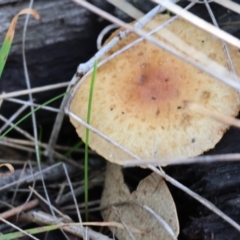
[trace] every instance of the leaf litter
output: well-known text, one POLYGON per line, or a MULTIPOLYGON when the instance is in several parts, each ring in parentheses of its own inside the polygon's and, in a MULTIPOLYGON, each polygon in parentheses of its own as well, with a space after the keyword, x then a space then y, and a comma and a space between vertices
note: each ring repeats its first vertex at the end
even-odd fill
MULTIPOLYGON (((124 182, 123 174, 120 166, 112 163, 108 163, 106 173, 105 185, 101 201, 101 205, 105 210, 102 211, 102 215, 105 221, 122 222, 126 227, 129 226, 137 228, 143 232, 141 233, 131 233, 135 239, 147 240, 152 239, 162 239, 166 240, 175 239, 179 232, 179 227, 178 218, 174 201, 168 188, 163 178, 154 172, 140 182, 137 188, 134 192, 130 193, 128 186, 124 182), (146 210, 147 208, 152 209, 163 221, 160 224, 155 215, 146 210), (174 235, 173 237, 166 228, 166 225, 170 227, 174 235)), ((131 239, 130 233, 126 230, 118 229, 111 227, 111 231, 116 235, 118 239, 131 239)))

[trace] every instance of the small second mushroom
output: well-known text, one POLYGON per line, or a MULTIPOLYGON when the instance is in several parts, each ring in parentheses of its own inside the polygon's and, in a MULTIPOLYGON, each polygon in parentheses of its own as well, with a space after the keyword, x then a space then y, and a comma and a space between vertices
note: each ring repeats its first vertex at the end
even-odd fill
MULTIPOLYGON (((182 158, 196 156, 213 147, 221 138, 228 127, 207 117, 189 111, 184 105, 186 101, 198 103, 210 109, 229 116, 236 116, 239 111, 239 94, 233 89, 187 63, 144 40, 98 68, 95 82, 91 120, 91 125, 142 159, 157 159, 182 158)), ((211 35, 183 20, 179 19, 168 25, 167 29, 175 34, 196 49, 202 52, 218 63, 224 66, 226 59, 222 47, 222 42, 211 35)), ((91 133, 89 143, 91 148, 110 161, 121 164, 132 157, 100 137, 96 133, 91 133)), ((74 96, 71 100, 70 111, 86 121, 91 75, 87 75, 84 81, 76 91, 74 96)), ((237 74, 240 75, 240 54, 237 48, 228 46, 237 74)), ((109 54, 120 49, 139 37, 134 34, 129 34, 126 38, 120 41, 109 54)), ((152 29, 156 22, 160 24, 169 19, 169 15, 159 15, 154 19, 155 23, 149 22, 144 29, 152 29)), ((72 118, 71 121, 75 127, 79 136, 84 140, 86 128, 72 118)), ((153 36, 163 41, 160 31, 153 36)))

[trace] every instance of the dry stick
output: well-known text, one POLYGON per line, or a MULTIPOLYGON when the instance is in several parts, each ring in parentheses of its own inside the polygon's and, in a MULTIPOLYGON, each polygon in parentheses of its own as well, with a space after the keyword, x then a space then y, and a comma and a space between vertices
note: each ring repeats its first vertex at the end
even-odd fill
POLYGON ((8 118, 6 123, 5 121, 5 124, 1 127, 0 132, 1 133, 8 127, 9 123, 11 123, 25 110, 28 106, 26 105, 21 106, 9 119, 8 118))
POLYGON ((212 211, 227 222, 240 232, 240 226, 237 222, 233 220, 209 201, 202 197, 185 186, 168 175, 163 171, 158 170, 157 168, 150 165, 148 167, 152 170, 157 173, 161 176, 167 181, 171 183, 173 185, 180 189, 201 203, 206 207, 212 211))
POLYGON ((53 107, 45 106, 38 104, 34 103, 30 103, 30 102, 18 99, 13 98, 9 98, 5 100, 8 100, 6 101, 14 102, 20 104, 22 104, 26 106, 30 106, 39 107, 41 106, 41 109, 48 110, 48 111, 57 112, 58 114, 59 110, 59 109, 53 107))
POLYGON ((49 202, 43 197, 35 190, 31 187, 29 186, 30 191, 32 192, 40 199, 46 204, 50 207, 49 208, 51 207, 52 211, 53 210, 58 214, 65 219, 71 219, 66 215, 65 215, 60 211, 54 207, 51 203, 47 203, 49 202))
MULTIPOLYGON (((239 231, 240 231, 240 225, 236 222, 230 218, 209 201, 199 195, 183 185, 179 182, 169 176, 161 171, 160 171, 155 167, 149 164, 146 166, 163 177, 173 185, 177 187, 185 192, 194 198, 222 218, 239 231)), ((67 110, 69 115, 74 119, 84 126, 104 139, 120 149, 134 158, 138 160, 140 160, 140 158, 110 138, 95 128, 88 124, 77 116, 67 110)))
POLYGON ((31 238, 35 240, 40 240, 37 238, 25 231, 15 225, 8 221, 3 218, 0 217, 0 221, 4 222, 5 223, 15 229, 19 231, 25 235, 30 237, 31 238))
MULTIPOLYGON (((128 31, 124 31, 126 32, 121 32, 118 37, 116 37, 110 41, 107 45, 103 47, 100 51, 96 53, 94 57, 90 59, 87 63, 78 65, 78 71, 77 69, 78 74, 84 75, 87 72, 93 67, 95 61, 97 60, 109 51, 111 48, 113 46, 121 39, 125 37, 128 33, 128 31)), ((65 95, 63 99, 60 107, 60 111, 57 116, 51 134, 48 145, 49 149, 53 149, 57 141, 61 126, 63 121, 64 115, 64 109, 67 104, 69 100, 69 95, 65 95)), ((135 24, 135 27, 141 28, 142 27, 155 15, 162 9, 160 7, 156 7, 151 11, 147 14, 135 24)), ((72 79, 70 84, 68 85, 67 92, 69 91, 72 85, 74 85, 77 80, 79 80, 79 77, 75 74, 72 79)), ((48 154, 50 161, 52 161, 52 153, 50 152, 46 154, 48 154)))
POLYGON ((172 12, 180 16, 191 23, 204 30, 210 33, 238 48, 240 48, 240 41, 239 39, 224 31, 220 29, 219 29, 193 14, 187 11, 183 13, 182 11, 183 9, 179 6, 171 2, 164 0, 151 0, 154 2, 163 6, 172 12))
MULTIPOLYGON (((70 158, 67 157, 57 152, 52 149, 48 149, 48 145, 44 144, 38 141, 37 144, 37 146, 40 146, 50 151, 56 156, 77 167, 81 169, 83 168, 82 166, 75 161, 70 158)), ((12 123, 9 123, 10 126, 14 128, 14 129, 22 134, 27 138, 34 142, 34 137, 33 137, 28 133, 12 123)), ((0 119, 6 122, 9 121, 6 118, 1 115, 0 114, 0 119)), ((24 147, 19 147, 20 149, 24 149, 24 147)), ((31 149, 28 150, 32 151, 31 149)), ((1 143, 3 143, 4 142, 0 142, 1 143)), ((15 148, 17 148, 16 146, 15 148)), ((27 149, 26 147, 25 149, 27 149)), ((10 147, 10 144, 9 145, 10 147)), ((35 150, 36 152, 36 149, 35 150)))
POLYGON ((36 93, 43 92, 59 88, 67 87, 69 85, 69 81, 67 82, 65 82, 56 84, 48 85, 41 87, 33 88, 28 90, 24 90, 16 91, 9 93, 0 94, 0 99, 3 99, 15 97, 29 94, 30 93, 36 93))
POLYGON ((132 233, 121 217, 120 213, 119 212, 115 206, 112 206, 112 210, 113 209, 115 214, 119 217, 119 219, 123 225, 125 229, 125 231, 126 229, 129 235, 132 240, 136 240, 135 239, 132 233))
POLYGON ((175 164, 180 165, 190 164, 197 163, 206 163, 219 162, 240 161, 240 153, 232 153, 230 154, 210 155, 201 156, 197 157, 187 158, 165 159, 157 160, 150 160, 152 159, 146 160, 131 160, 125 161, 123 166, 126 167, 143 166, 148 164, 155 165, 160 165, 158 164, 165 165, 171 165, 175 164))
MULTIPOLYGON (((45 213, 38 211, 40 212, 33 212, 29 214, 25 214, 23 215, 27 216, 28 220, 34 222, 41 224, 50 225, 57 225, 62 223, 63 224, 62 229, 65 231, 70 233, 74 235, 82 238, 84 235, 85 227, 79 228, 80 225, 81 224, 75 224, 79 226, 72 226, 67 224, 70 222, 68 222, 64 224, 64 220, 60 218, 55 219, 51 216, 45 213)), ((100 233, 96 232, 91 229, 89 229, 89 234, 88 232, 89 238, 89 239, 94 240, 113 240, 108 237, 100 233)))
MULTIPOLYGON (((21 172, 20 170, 16 170, 14 174, 10 176, 6 177, 2 177, 0 183, 0 192, 10 188, 14 186, 18 183, 24 183, 29 184, 35 180, 39 180, 39 178, 40 172, 38 171, 33 174, 30 174, 29 169, 27 169, 25 174, 28 176, 19 179, 19 176, 21 172)), ((60 175, 61 177, 61 173, 63 175, 62 163, 58 163, 58 164, 53 165, 42 170, 42 173, 45 174, 45 178, 49 180, 50 181, 54 181, 60 175)), ((76 173, 76 167, 72 166, 73 165, 68 165, 68 171, 70 171, 72 175, 75 171, 76 173)))
POLYGON ((0 218, 6 219, 10 217, 14 216, 20 213, 22 212, 20 211, 26 211, 31 209, 35 207, 39 204, 39 202, 36 198, 35 200, 30 201, 27 203, 19 206, 0 214, 0 218))
MULTIPOLYGON (((8 137, 4 137, 3 140, 7 143, 15 143, 21 145, 30 146, 34 146, 35 143, 33 141, 20 139, 12 138, 8 137)), ((71 150, 73 148, 71 147, 59 145, 57 145, 56 144, 55 149, 63 151, 71 150)), ((85 151, 82 149, 76 149, 75 152, 82 153, 85 151)), ((47 147, 47 143, 41 143, 43 147, 44 146, 47 147)), ((94 154, 95 153, 94 151, 90 151, 90 153, 94 154)))
POLYGON ((34 153, 35 151, 35 149, 27 147, 21 146, 18 145, 13 143, 8 143, 6 140, 5 142, 3 138, 1 141, 0 139, 0 145, 4 145, 5 146, 10 147, 21 150, 28 152, 30 152, 34 153))
POLYGON ((173 231, 173 230, 167 222, 159 215, 149 207, 145 205, 141 206, 142 205, 139 205, 155 217, 160 224, 169 234, 172 238, 173 240, 177 240, 177 237, 173 231))
POLYGON ((144 16, 144 14, 138 9, 128 2, 127 2, 124 0, 106 0, 110 3, 114 5, 136 20, 144 16))
MULTIPOLYGON (((237 82, 237 76, 233 62, 229 51, 228 48, 227 44, 222 40, 221 40, 224 53, 224 54, 226 58, 226 66, 228 69, 228 70, 232 72, 235 79, 237 82)), ((205 4, 210 16, 215 27, 217 27, 219 30, 219 26, 216 19, 208 2, 208 0, 204 0, 205 4)))
POLYGON ((74 193, 74 192, 71 181, 69 177, 68 172, 64 163, 63 166, 65 173, 68 183, 70 189, 72 194, 72 198, 76 207, 77 214, 79 222, 82 223, 82 220, 79 209, 77 206, 77 202, 76 197, 74 193))
POLYGON ((194 103, 187 103, 186 107, 190 109, 192 111, 194 111, 201 114, 211 118, 221 123, 225 123, 225 124, 234 126, 240 128, 240 120, 234 118, 229 116, 226 116, 213 110, 210 110, 198 104, 194 103))

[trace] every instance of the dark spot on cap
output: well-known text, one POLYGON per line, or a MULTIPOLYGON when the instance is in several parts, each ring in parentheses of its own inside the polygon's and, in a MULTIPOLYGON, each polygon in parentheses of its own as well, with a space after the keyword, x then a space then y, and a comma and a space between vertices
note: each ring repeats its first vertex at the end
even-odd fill
POLYGON ((183 107, 179 106, 178 105, 177 109, 181 109, 183 107))
POLYGON ((194 143, 195 142, 195 138, 192 138, 191 142, 194 143))
POLYGON ((156 115, 159 115, 160 112, 159 107, 156 111, 156 115))
POLYGON ((122 112, 122 114, 125 114, 125 112, 122 112))
POLYGON ((142 75, 141 75, 139 79, 139 83, 142 84, 144 84, 146 81, 146 77, 142 75))
POLYGON ((152 96, 152 100, 156 100, 156 97, 152 96))

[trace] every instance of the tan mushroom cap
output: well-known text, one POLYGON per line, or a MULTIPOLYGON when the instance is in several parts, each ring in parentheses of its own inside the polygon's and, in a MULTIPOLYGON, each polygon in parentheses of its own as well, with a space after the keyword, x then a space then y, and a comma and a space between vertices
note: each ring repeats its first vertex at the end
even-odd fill
MULTIPOLYGON (((187 101, 194 102, 225 115, 236 116, 239 111, 239 96, 236 91, 176 57, 146 41, 142 41, 104 65, 98 68, 95 82, 91 118, 91 125, 142 159, 160 159, 179 158, 196 156, 214 147, 221 138, 228 127, 209 118, 190 111, 183 105, 187 101)), ((186 21, 179 19, 170 24, 167 28, 183 40, 223 66, 225 66, 226 58, 222 49, 222 43, 211 35, 195 27, 186 21)), ((89 146, 109 161, 123 165, 125 161, 133 158, 94 133, 90 133, 89 146)), ((91 77, 91 73, 76 91, 70 105, 70 111, 86 121, 91 77)), ((240 54, 238 49, 228 46, 237 73, 240 77, 240 54)), ((127 38, 123 39, 112 51, 118 50, 138 38, 135 34, 130 34, 127 38)), ((71 121, 76 128, 78 134, 84 141, 86 128, 71 118, 71 121)), ((170 16, 162 15, 155 18, 160 24, 167 20, 170 16)), ((151 29, 151 22, 145 27, 151 29)), ((160 39, 159 35, 155 37, 160 39)))

